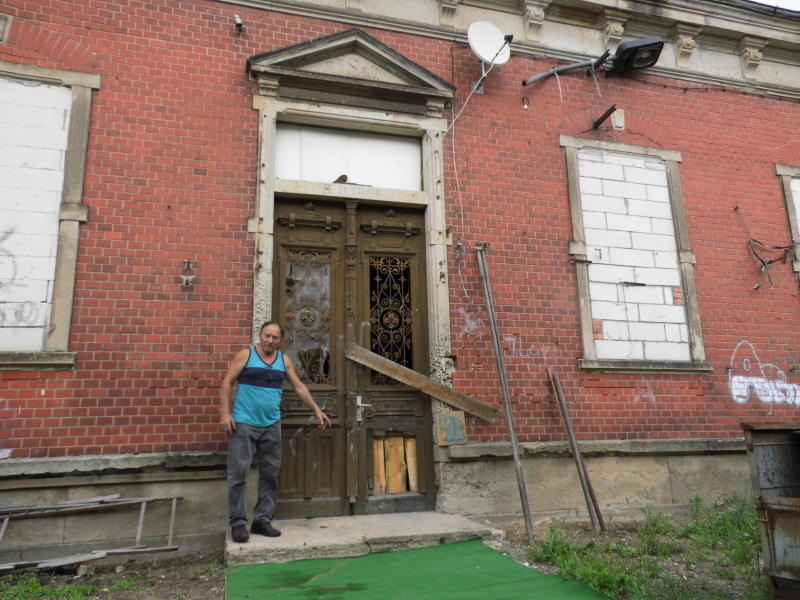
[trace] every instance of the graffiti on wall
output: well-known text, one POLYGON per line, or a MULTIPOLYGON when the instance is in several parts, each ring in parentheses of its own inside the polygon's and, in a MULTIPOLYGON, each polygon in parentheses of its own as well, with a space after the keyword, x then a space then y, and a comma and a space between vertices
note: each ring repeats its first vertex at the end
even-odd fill
POLYGON ((0 233, 0 327, 13 326, 40 326, 40 306, 31 300, 19 299, 14 299, 13 295, 19 295, 19 288, 25 289, 26 285, 19 275, 18 259, 14 252, 4 245, 16 231, 12 230, 0 233), (18 288, 16 294, 12 293, 12 288, 18 288))
MULTIPOLYGON (((517 334, 507 334, 502 336, 501 344, 503 348, 504 356, 508 358, 532 358, 545 360, 551 355, 552 347, 548 344, 524 343, 517 334)), ((486 342, 491 344, 492 338, 489 327, 484 322, 475 312, 471 312, 462 308, 458 311, 463 319, 464 324, 461 329, 461 333, 467 341, 474 343, 486 342)))
POLYGON ((786 373, 774 364, 761 362, 753 345, 748 341, 742 340, 735 347, 728 369, 729 388, 734 401, 741 404, 748 402, 751 395, 755 396, 763 403, 800 405, 800 384, 795 384, 787 381, 786 373))

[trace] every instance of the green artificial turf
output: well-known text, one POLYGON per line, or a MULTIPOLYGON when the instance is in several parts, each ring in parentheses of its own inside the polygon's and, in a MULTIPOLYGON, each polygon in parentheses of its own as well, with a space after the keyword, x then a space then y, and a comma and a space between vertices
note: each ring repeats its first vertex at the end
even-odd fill
POLYGON ((230 567, 227 573, 227 600, 291 599, 376 599, 389 600, 412 599, 459 600, 470 599, 495 600, 511 599, 540 600, 600 600, 604 597, 580 583, 530 569, 488 547, 479 539, 427 548, 372 554, 356 558, 303 560, 280 564, 263 564, 230 567))

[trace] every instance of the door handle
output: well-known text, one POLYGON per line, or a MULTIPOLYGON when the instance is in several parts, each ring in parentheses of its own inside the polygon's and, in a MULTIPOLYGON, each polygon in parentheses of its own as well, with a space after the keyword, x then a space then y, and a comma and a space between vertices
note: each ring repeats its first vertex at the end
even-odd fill
POLYGON ((370 404, 362 403, 362 396, 357 394, 356 399, 356 422, 360 424, 363 422, 363 416, 364 408, 373 406, 370 404))

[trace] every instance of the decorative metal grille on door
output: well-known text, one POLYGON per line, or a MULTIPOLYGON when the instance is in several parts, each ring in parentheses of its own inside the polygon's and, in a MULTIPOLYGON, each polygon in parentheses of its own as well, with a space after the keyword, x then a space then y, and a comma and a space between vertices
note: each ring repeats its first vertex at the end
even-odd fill
MULTIPOLYGON (((413 366, 411 291, 411 259, 406 257, 388 256, 369 256, 370 293, 370 341, 372 351, 386 358, 409 368, 413 366)), ((371 382, 376 385, 385 385, 393 382, 384 375, 372 371, 371 382)))

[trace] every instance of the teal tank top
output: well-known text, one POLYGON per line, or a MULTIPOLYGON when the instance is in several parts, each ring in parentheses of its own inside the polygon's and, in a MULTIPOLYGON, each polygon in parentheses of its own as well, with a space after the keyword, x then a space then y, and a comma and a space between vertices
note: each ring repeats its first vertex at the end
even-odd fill
POLYGON ((263 427, 271 425, 279 421, 281 417, 280 408, 283 383, 285 379, 285 365, 282 352, 278 351, 272 364, 268 364, 263 361, 255 349, 251 346, 249 357, 244 369, 237 379, 238 385, 236 393, 233 414, 233 421, 250 425, 263 427))

